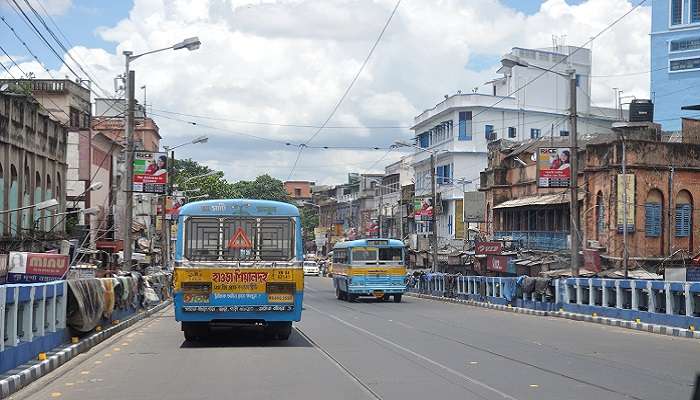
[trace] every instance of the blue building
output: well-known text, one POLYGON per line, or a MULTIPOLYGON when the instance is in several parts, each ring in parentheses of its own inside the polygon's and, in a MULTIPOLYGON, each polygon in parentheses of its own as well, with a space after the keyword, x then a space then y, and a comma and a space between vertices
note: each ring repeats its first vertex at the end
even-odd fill
POLYGON ((654 0, 652 4, 651 61, 651 97, 655 104, 655 122, 660 123, 665 131, 681 131, 681 117, 698 116, 698 111, 682 111, 681 106, 700 104, 700 0, 654 0))

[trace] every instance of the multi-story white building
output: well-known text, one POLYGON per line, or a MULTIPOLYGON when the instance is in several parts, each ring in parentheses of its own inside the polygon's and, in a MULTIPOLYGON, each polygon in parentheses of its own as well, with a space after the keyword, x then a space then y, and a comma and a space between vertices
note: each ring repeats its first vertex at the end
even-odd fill
POLYGON ((578 134, 611 132, 611 124, 618 119, 615 110, 593 107, 590 100, 591 53, 589 49, 565 46, 543 49, 514 48, 503 59, 518 60, 520 65, 508 67, 505 61, 498 71, 502 76, 487 83, 489 94, 477 93, 446 95, 444 100, 414 118, 415 144, 425 150, 416 150, 413 161, 416 197, 431 196, 430 154, 436 153, 436 169, 437 191, 442 201, 442 212, 438 218, 438 236, 441 242, 461 237, 462 216, 461 205, 464 190, 475 190, 480 172, 487 166, 487 143, 500 138, 518 141, 541 138, 544 145, 547 137, 569 136, 569 78, 565 76, 568 69, 575 69, 577 82, 578 134), (544 72, 543 69, 551 68, 553 72, 544 72))

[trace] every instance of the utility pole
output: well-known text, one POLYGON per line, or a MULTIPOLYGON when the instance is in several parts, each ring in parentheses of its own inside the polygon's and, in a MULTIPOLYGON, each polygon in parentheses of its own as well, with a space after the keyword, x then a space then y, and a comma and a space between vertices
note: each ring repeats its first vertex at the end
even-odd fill
POLYGON ((431 152, 430 158, 431 178, 431 184, 432 210, 432 229, 431 233, 432 251, 432 268, 433 272, 438 272, 438 252, 437 223, 437 219, 436 215, 437 211, 436 196, 436 186, 435 163, 435 153, 431 152))
POLYGON ((621 134, 622 144, 622 175, 624 183, 623 192, 623 260, 624 278, 628 280, 628 267, 629 259, 627 237, 628 223, 627 225, 628 217, 628 201, 627 197, 628 183, 628 179, 626 171, 626 146, 624 134, 621 134))
POLYGON ((575 277, 579 275, 579 261, 578 257, 579 251, 579 244, 578 237, 579 233, 578 224, 578 151, 577 124, 577 90, 576 73, 574 69, 568 69, 570 86, 570 145, 571 149, 570 172, 570 225, 571 247, 571 274, 575 277))
POLYGON ((378 215, 378 236, 379 238, 383 237, 382 234, 382 207, 383 207, 382 203, 382 199, 383 195, 381 193, 382 188, 379 188, 380 192, 379 200, 378 215))
POLYGON ((134 149, 133 142, 134 120, 134 89, 135 75, 134 71, 130 71, 129 65, 132 53, 131 51, 123 51, 126 60, 125 65, 126 110, 125 137, 127 141, 126 154, 126 182, 125 195, 126 199, 125 204, 123 224, 123 242, 124 269, 128 271, 132 269, 132 246, 131 231, 133 223, 133 165, 134 149))

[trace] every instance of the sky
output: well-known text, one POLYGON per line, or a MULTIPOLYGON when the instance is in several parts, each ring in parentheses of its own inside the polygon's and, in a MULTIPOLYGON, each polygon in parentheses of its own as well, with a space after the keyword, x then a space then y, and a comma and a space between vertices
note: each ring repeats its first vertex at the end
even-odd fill
MULTIPOLYGON (((0 60, 16 78, 30 72, 41 78, 62 77, 76 78, 63 61, 84 79, 94 79, 93 87, 100 96, 115 96, 114 78, 123 72, 125 49, 138 53, 169 46, 187 37, 198 36, 203 43, 199 51, 167 51, 133 61, 137 88, 144 86, 151 117, 159 124, 163 145, 178 145, 203 134, 209 137, 208 143, 185 146, 177 150, 177 158, 190 157, 226 174, 228 180, 251 179, 265 172, 280 179, 310 180, 322 185, 345 182, 348 172, 381 172, 384 166, 399 159, 405 150, 386 150, 395 140, 408 140, 415 134, 409 129, 416 115, 438 103, 444 95, 477 88, 487 94, 485 82, 495 77, 500 57, 514 47, 551 47, 552 36, 564 37, 568 45, 581 45, 637 3, 627 0, 403 0, 367 65, 323 131, 318 129, 329 116, 362 64, 395 5, 397 0, 4 0, 0 2, 0 13, 7 23, 0 23, 0 44, 13 60, 0 53, 0 60), (38 12, 73 58, 69 58, 38 22, 34 23, 56 50, 55 55, 20 14, 17 5, 34 19, 29 3, 38 12), (316 134, 299 156, 298 146, 316 134)), ((591 98, 594 105, 613 106, 613 86, 640 98, 648 97, 650 7, 643 5, 593 42, 593 78, 591 98)), ((144 89, 137 89, 136 97, 143 103, 144 89)), ((1 78, 9 75, 0 69, 1 78)))

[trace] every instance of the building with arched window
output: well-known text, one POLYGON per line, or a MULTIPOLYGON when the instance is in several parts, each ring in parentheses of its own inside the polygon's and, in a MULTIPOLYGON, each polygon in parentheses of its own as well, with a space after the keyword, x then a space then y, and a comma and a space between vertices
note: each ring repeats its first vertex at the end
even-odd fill
POLYGON ((66 152, 67 128, 58 121, 31 96, 6 91, 0 93, 0 209, 7 211, 29 206, 53 198, 59 201, 59 206, 41 212, 31 207, 24 210, 0 214, 0 251, 19 250, 43 251, 49 248, 57 248, 57 242, 52 243, 52 239, 61 239, 63 235, 64 225, 59 223, 50 233, 46 229, 42 229, 45 217, 50 213, 62 212, 65 208, 65 191, 47 185, 61 185, 60 179, 66 176, 66 152), (57 177, 54 179, 41 179, 44 177, 57 177))

